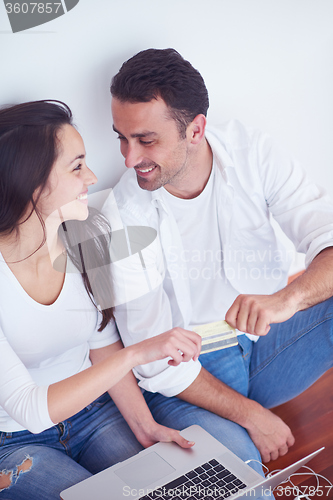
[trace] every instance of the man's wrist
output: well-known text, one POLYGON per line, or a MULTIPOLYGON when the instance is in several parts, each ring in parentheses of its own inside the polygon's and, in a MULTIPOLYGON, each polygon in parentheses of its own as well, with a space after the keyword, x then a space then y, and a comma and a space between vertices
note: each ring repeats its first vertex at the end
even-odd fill
POLYGON ((290 310, 292 315, 301 310, 304 309, 304 294, 302 288, 296 283, 291 283, 281 290, 275 294, 281 301, 284 304, 285 308, 290 310))
POLYGON ((238 412, 234 419, 232 419, 234 422, 248 430, 250 430, 256 426, 255 420, 255 416, 261 411, 263 407, 255 401, 244 397, 242 401, 241 407, 238 412))

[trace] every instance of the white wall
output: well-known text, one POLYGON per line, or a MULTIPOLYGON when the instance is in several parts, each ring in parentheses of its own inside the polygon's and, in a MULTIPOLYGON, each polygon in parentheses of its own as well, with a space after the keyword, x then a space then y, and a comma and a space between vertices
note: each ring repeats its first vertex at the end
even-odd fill
POLYGON ((85 140, 90 165, 101 180, 94 190, 112 186, 119 178, 124 168, 115 136, 111 130, 110 101, 109 86, 111 78, 123 61, 138 51, 150 47, 164 48, 171 46, 177 49, 201 71, 210 93, 211 107, 208 117, 213 124, 234 117, 272 133, 292 154, 301 160, 310 173, 333 194, 333 149, 332 145, 333 129, 333 32, 332 28, 333 4, 331 0, 181 0, 162 1, 157 0, 80 0, 79 4, 65 15, 47 24, 16 34, 11 33, 4 5, 0 3, 0 104, 34 99, 49 98, 64 100, 72 107, 77 125, 85 140))
POLYGON ((85 141, 89 165, 99 177, 99 183, 93 190, 103 189, 114 185, 124 170, 115 134, 111 131, 110 99, 109 86, 112 75, 116 73, 123 61, 140 50, 150 47, 163 48, 173 46, 202 73, 210 93, 211 107, 209 113, 209 121, 215 124, 234 117, 271 133, 291 154, 300 159, 309 173, 333 195, 333 96, 333 43, 333 0, 199 0, 80 0, 79 4, 65 15, 51 22, 20 33, 12 34, 3 2, 0 3, 0 104, 36 99, 51 98, 65 101, 73 110, 76 123, 85 141))

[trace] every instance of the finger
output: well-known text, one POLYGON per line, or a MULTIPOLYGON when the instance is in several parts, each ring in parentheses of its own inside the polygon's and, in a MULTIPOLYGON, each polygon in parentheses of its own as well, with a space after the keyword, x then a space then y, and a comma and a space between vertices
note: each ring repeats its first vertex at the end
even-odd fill
POLYGON ((275 450, 270 453, 270 458, 272 461, 276 460, 279 456, 279 450, 275 450))
POLYGON ((265 451, 261 451, 261 455, 263 463, 267 463, 270 462, 271 458, 270 452, 267 450, 265 451))
POLYGON ((246 332, 251 334, 255 334, 257 322, 258 322, 258 318, 257 309, 253 307, 251 310, 247 321, 246 332))
POLYGON ((288 447, 290 447, 294 445, 295 441, 295 439, 292 433, 290 431, 290 434, 287 439, 287 443, 288 447))
POLYGON ((285 444, 285 445, 279 448, 279 456, 283 456, 287 454, 289 450, 287 444, 285 444))
POLYGON ((173 358, 168 361, 168 364, 172 366, 177 366, 184 361, 182 353, 178 350, 176 350, 172 353, 170 353, 170 357, 173 358))
POLYGON ((268 315, 263 312, 261 312, 258 317, 257 323, 256 323, 254 331, 254 334, 259 336, 263 336, 267 334, 270 328, 269 322, 268 315))
POLYGON ((192 344, 186 345, 184 342, 179 344, 179 349, 181 350, 182 354, 182 360, 186 362, 191 360, 196 354, 197 352, 197 350, 192 344))
POLYGON ((237 317, 236 324, 237 329, 244 332, 247 331, 247 327, 248 319, 250 315, 251 304, 249 299, 245 297, 241 302, 237 317))
POLYGON ((194 343, 189 339, 183 335, 181 335, 179 339, 176 340, 176 344, 178 348, 182 353, 183 357, 183 361, 188 361, 193 358, 197 357, 200 355, 201 343, 200 341, 200 347, 195 343, 194 343))
POLYGON ((183 355, 183 359, 184 361, 188 361, 192 359, 197 359, 200 354, 201 347, 200 345, 200 349, 196 344, 188 340, 182 340, 179 344, 179 349, 182 351, 183 355))
POLYGON ((180 447, 185 448, 189 448, 193 447, 195 443, 193 441, 189 441, 182 437, 179 432, 176 431, 172 436, 172 441, 178 444, 180 447))
POLYGON ((201 349, 201 345, 202 341, 201 336, 194 332, 188 330, 180 329, 182 334, 183 338, 185 337, 191 342, 192 346, 192 348, 194 344, 195 350, 193 356, 192 356, 194 360, 198 359, 201 349))
POLYGON ((234 328, 236 328, 237 319, 239 308, 239 298, 238 296, 232 305, 227 312, 225 318, 228 324, 234 328))

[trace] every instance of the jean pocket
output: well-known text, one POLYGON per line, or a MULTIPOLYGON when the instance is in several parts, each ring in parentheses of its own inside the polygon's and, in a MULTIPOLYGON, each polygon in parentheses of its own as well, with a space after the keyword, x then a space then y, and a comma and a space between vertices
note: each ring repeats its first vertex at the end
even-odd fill
POLYGON ((247 336, 243 334, 244 335, 238 335, 238 343, 243 359, 248 363, 250 363, 250 360, 252 352, 253 342, 247 336))

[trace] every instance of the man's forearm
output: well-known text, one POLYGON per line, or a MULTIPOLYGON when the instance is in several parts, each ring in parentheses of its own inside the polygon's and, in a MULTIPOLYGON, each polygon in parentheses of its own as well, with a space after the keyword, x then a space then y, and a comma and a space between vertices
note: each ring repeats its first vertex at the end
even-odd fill
POLYGON ((195 405, 203 408, 240 425, 246 429, 254 443, 260 451, 263 461, 268 462, 277 458, 287 453, 288 447, 293 445, 294 438, 289 428, 282 420, 267 409, 263 408, 260 404, 243 396, 216 378, 206 370, 202 368, 199 375, 189 387, 177 395, 181 399, 195 405))
POLYGON ((318 254, 311 263, 305 272, 302 274, 286 287, 286 291, 297 301, 297 309, 302 310, 313 306, 333 296, 333 247, 328 247, 318 254))
POLYGON ((269 331, 271 323, 281 323, 288 320, 297 312, 315 305, 327 299, 333 295, 333 247, 329 247, 318 254, 305 272, 291 283, 281 290, 271 295, 239 295, 227 312, 225 319, 231 326, 241 331, 261 336, 266 335, 269 331))
POLYGON ((176 396, 181 399, 195 405, 203 408, 222 417, 235 422, 246 428, 248 421, 248 416, 252 404, 257 406, 257 403, 246 398, 222 382, 211 374, 206 369, 202 368, 198 376, 190 386, 176 396))

